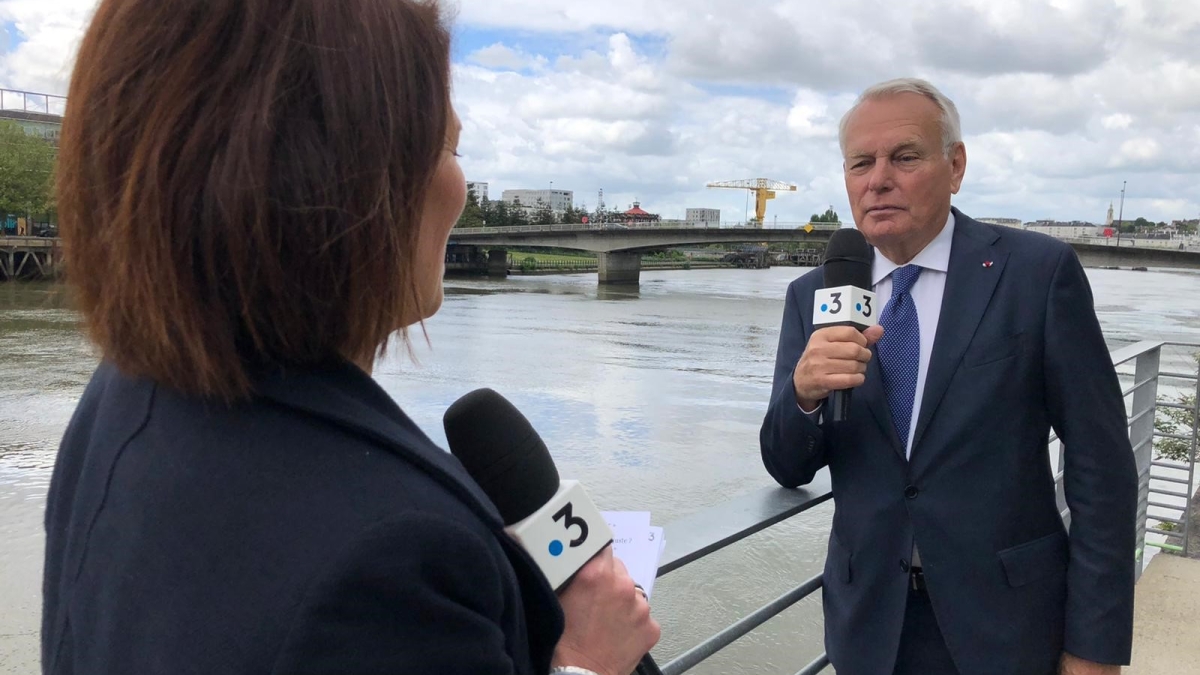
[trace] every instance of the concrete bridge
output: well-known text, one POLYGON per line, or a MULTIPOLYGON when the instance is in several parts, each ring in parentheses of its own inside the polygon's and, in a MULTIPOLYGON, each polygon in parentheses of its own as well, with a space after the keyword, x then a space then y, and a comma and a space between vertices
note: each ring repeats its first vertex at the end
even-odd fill
MULTIPOLYGON (((491 276, 505 276, 507 261, 507 248, 517 246, 582 250, 599 254, 599 284, 638 284, 641 255, 673 247, 722 243, 744 243, 827 242, 839 224, 814 224, 810 229, 794 224, 759 229, 740 227, 697 227, 691 223, 623 224, 602 223, 538 225, 492 228, 457 228, 452 231, 449 242, 453 246, 473 247, 488 250, 488 271, 491 276)), ((1115 246, 1069 241, 1086 267, 1200 269, 1200 252, 1129 246, 1115 246)))
POLYGON ((570 249, 598 253, 599 284, 638 284, 643 254, 681 246, 729 243, 758 243, 765 244, 794 242, 825 243, 839 226, 835 224, 814 224, 809 230, 800 225, 759 229, 740 227, 697 227, 691 223, 631 224, 602 223, 598 224, 572 224, 538 225, 494 228, 457 228, 452 231, 449 242, 451 246, 468 246, 489 250, 488 260, 489 274, 503 277, 507 266, 507 247, 519 246, 570 249))

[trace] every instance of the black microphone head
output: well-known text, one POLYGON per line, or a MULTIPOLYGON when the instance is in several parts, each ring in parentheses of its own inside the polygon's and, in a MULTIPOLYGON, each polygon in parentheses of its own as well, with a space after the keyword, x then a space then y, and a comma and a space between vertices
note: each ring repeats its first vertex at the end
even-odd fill
POLYGON ((560 478, 552 458, 545 444, 527 419, 505 398, 491 389, 483 388, 471 392, 458 399, 444 414, 443 425, 451 453, 457 458, 496 506, 506 526, 524 519, 548 502, 559 489, 560 478))
POLYGON ((871 270, 873 254, 872 249, 860 231, 854 228, 841 228, 833 233, 827 246, 823 267, 824 287, 854 286, 868 291, 872 288, 871 270))

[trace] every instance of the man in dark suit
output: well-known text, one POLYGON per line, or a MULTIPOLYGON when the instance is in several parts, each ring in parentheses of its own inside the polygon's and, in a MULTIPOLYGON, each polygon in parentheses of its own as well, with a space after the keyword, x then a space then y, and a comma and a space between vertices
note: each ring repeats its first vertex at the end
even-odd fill
POLYGON ((950 206, 965 173, 966 159, 956 107, 927 81, 909 79, 886 82, 867 90, 843 120, 840 133, 847 189, 857 225, 873 248, 872 281, 881 306, 880 325, 861 333, 849 327, 813 328, 813 295, 822 285, 822 269, 805 274, 788 288, 772 396, 760 433, 764 466, 781 485, 791 487, 808 483, 819 469, 829 466, 836 506, 824 576, 826 648, 839 675, 919 674, 1006 675, 1109 675, 1130 659, 1135 555, 1136 475, 1122 394, 1095 312, 1087 279, 1071 247, 1049 237, 977 222, 950 206), (1065 443, 1065 495, 1071 514, 1069 534, 1060 517, 1047 445, 1052 428, 1065 443), (831 391, 855 387, 847 421, 834 423, 822 418, 823 401, 831 391))

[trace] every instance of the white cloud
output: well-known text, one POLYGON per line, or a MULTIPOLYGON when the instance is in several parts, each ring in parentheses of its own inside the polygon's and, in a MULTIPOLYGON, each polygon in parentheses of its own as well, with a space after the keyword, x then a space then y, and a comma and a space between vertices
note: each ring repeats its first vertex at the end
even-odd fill
POLYGON ((1110 130, 1128 129, 1133 123, 1133 118, 1127 114, 1118 113, 1116 114, 1108 115, 1102 118, 1101 123, 1104 128, 1110 130))
MULTIPOLYGON (((571 0, 457 0, 454 34, 471 46, 455 70, 455 100, 464 123, 463 165, 471 179, 490 181, 495 194, 507 187, 554 186, 575 190, 577 201, 594 205, 600 187, 611 205, 626 206, 635 199, 667 217, 679 217, 688 206, 715 206, 730 220, 743 217, 746 194, 703 187, 710 180, 763 177, 795 182, 800 190, 782 194, 768 206, 768 217, 799 221, 829 205, 847 214, 836 124, 862 87, 888 77, 915 75, 929 78, 955 100, 961 111, 969 158, 967 178, 956 204, 975 215, 1100 220, 1127 180, 1126 214, 1164 220, 1200 213, 1200 48, 1200 2, 1152 0, 845 0, 817 3, 788 0, 612 0, 600 4, 571 0)), ((22 43, 0 54, 0 82, 20 88, 64 94, 73 53, 94 0, 0 0, 0 23, 14 23, 22 43)))
POLYGON ((543 68, 549 63, 547 58, 539 55, 532 57, 521 50, 511 48, 501 43, 496 43, 478 50, 467 57, 468 61, 491 69, 520 70, 532 67, 543 68))

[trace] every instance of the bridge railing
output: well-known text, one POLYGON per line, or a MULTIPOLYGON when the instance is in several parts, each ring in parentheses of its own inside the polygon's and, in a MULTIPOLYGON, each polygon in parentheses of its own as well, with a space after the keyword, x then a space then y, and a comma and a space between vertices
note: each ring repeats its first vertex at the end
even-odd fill
POLYGON ((57 95, 32 92, 10 89, 0 88, 0 110, 12 110, 24 112, 45 114, 61 116, 65 113, 66 97, 57 95))
MULTIPOLYGON (((581 232, 639 230, 699 229, 720 230, 734 229, 739 230, 755 229, 774 230, 790 230, 801 229, 810 224, 803 222, 791 222, 767 223, 761 228, 739 222, 710 223, 698 221, 658 221, 645 223, 578 223, 492 227, 488 226, 465 228, 457 227, 452 230, 452 236, 467 236, 471 235, 552 232, 581 232)), ((828 232, 850 224, 827 223, 812 223, 813 231, 823 230, 828 232)))
MULTIPOLYGON (((1200 382, 1193 355, 1165 354, 1170 370, 1160 370, 1165 348, 1200 349, 1200 345, 1146 341, 1113 351, 1110 355, 1125 384, 1130 439, 1138 466, 1139 504, 1137 515, 1137 549, 1131 552, 1137 562, 1138 577, 1145 562, 1143 551, 1146 545, 1177 551, 1187 546, 1187 517, 1180 519, 1182 531, 1175 535, 1147 529, 1148 521, 1177 522, 1148 510, 1164 506, 1150 501, 1150 494, 1161 494, 1161 488, 1152 488, 1152 481, 1164 481, 1162 475, 1150 471, 1162 463, 1153 457, 1154 438, 1180 438, 1191 443, 1192 461, 1186 463, 1187 478, 1177 477, 1169 483, 1188 486, 1173 498, 1184 502, 1170 507, 1188 512, 1194 479, 1197 439, 1197 402, 1179 403, 1179 389, 1159 400, 1159 380, 1200 382), (1156 431, 1156 412, 1161 409, 1190 409, 1193 414, 1189 430, 1156 431), (1183 546, 1176 547, 1146 541, 1147 532, 1183 539, 1183 546)), ((666 526, 666 550, 658 572, 659 578, 832 499, 832 493, 827 470, 822 470, 811 484, 800 489, 766 488, 700 511, 666 526)), ((682 675, 822 587, 822 574, 813 576, 661 666, 664 675, 682 675)), ((1062 451, 1060 442, 1058 453, 1050 452, 1058 455, 1057 492, 1064 522, 1069 525, 1070 517, 1063 494, 1062 451)), ((816 675, 830 664, 824 653, 800 669, 796 675, 816 675)), ((1167 467, 1177 473, 1185 468, 1183 461, 1167 467)))

